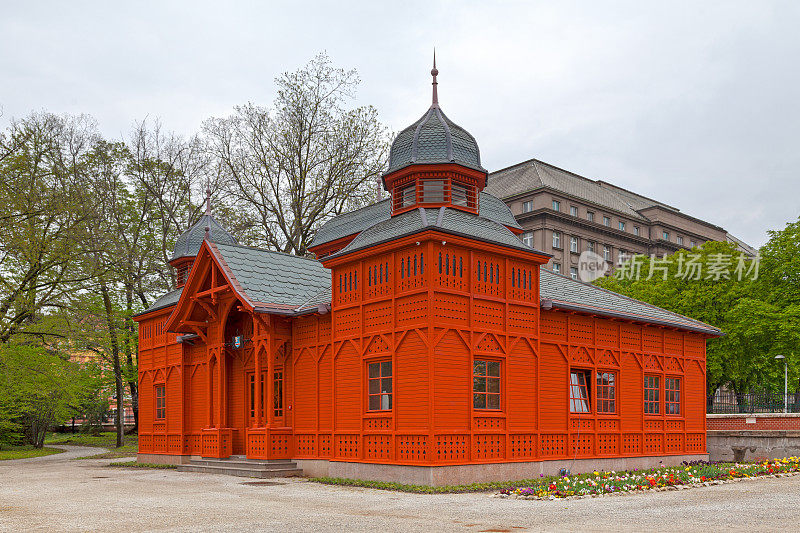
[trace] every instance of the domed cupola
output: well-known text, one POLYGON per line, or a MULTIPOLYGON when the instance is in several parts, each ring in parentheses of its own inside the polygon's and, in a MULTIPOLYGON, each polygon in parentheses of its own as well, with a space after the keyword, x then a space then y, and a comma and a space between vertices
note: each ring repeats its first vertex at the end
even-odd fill
POLYGON ((188 277, 191 266, 199 251, 202 244, 206 237, 212 242, 222 244, 238 244, 237 240, 221 226, 211 214, 210 197, 210 189, 206 189, 206 212, 195 224, 178 237, 170 263, 176 270, 176 287, 182 287, 188 277))
POLYGON ((431 207, 447 205, 473 211, 477 210, 478 192, 485 186, 487 171, 481 165, 479 148, 474 136, 450 120, 441 109, 438 101, 437 78, 438 72, 434 55, 432 90, 432 105, 420 119, 400 132, 391 145, 388 169, 383 175, 384 186, 393 196, 393 215, 420 205, 431 207))

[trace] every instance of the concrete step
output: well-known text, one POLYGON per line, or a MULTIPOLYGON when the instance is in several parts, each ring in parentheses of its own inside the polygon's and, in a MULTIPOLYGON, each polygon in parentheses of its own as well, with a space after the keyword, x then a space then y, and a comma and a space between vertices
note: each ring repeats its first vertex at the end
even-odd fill
POLYGON ((296 468, 296 463, 286 460, 265 460, 243 459, 223 459, 206 458, 202 459, 192 459, 189 464, 196 465, 250 467, 276 467, 296 468))
POLYGON ((189 463, 187 464, 178 465, 177 470, 183 472, 193 472, 217 474, 229 475, 242 477, 261 478, 294 477, 303 475, 302 469, 281 467, 277 468, 266 468, 260 467, 256 468, 231 465, 198 465, 189 463))

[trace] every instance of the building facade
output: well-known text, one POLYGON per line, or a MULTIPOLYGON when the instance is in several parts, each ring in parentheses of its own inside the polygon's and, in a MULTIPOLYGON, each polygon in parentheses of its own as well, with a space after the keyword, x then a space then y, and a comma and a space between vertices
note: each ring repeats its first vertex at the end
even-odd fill
POLYGON ((491 173, 486 191, 506 202, 524 230, 521 236, 524 242, 553 256, 547 267, 554 272, 578 278, 578 259, 583 251, 593 251, 607 261, 609 275, 622 259, 635 254, 654 255, 672 254, 680 249, 690 249, 709 241, 733 242, 738 250, 750 257, 756 256, 755 250, 717 225, 689 216, 674 207, 640 195, 600 180, 592 180, 541 161, 534 159, 491 173))
POLYGON ((635 467, 705 458, 705 341, 721 332, 706 324, 540 269, 551 256, 520 241, 521 228, 504 202, 484 192, 487 178, 474 137, 443 114, 437 100, 435 67, 433 103, 423 116, 394 139, 384 183, 392 198, 335 218, 320 229, 311 247, 318 260, 240 246, 219 227, 215 234, 210 212, 180 240, 172 265, 186 270, 177 287, 139 316, 140 460, 182 462, 193 456, 221 458, 240 455, 253 459, 292 459, 308 474, 438 485, 529 478, 566 467, 577 470, 635 467))

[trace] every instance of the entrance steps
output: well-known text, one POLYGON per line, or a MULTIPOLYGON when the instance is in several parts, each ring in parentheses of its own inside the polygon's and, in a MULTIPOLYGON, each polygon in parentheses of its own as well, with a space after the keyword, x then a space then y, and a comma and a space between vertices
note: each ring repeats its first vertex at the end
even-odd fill
POLYGON ((193 459, 188 463, 178 465, 177 470, 183 472, 197 472, 255 478, 269 478, 303 476, 303 470, 297 467, 296 463, 288 460, 262 460, 248 459, 242 456, 231 456, 230 458, 220 459, 209 458, 193 459))

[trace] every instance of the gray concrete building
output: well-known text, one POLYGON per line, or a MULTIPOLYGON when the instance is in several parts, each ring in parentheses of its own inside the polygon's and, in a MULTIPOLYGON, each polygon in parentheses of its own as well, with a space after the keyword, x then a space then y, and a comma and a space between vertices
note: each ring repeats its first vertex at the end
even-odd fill
POLYGON ((486 192, 506 201, 525 232, 520 236, 527 245, 554 255, 547 266, 551 271, 578 278, 578 259, 582 251, 593 251, 603 257, 609 264, 609 273, 617 265, 620 255, 643 254, 670 254, 682 248, 690 249, 707 241, 726 241, 735 243, 739 250, 752 257, 757 251, 717 225, 685 214, 677 208, 600 180, 593 180, 534 159, 489 174, 486 192))

